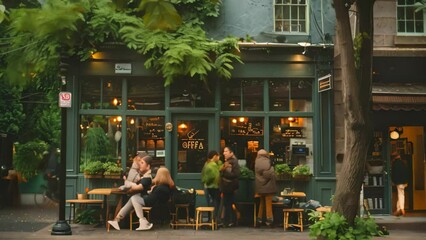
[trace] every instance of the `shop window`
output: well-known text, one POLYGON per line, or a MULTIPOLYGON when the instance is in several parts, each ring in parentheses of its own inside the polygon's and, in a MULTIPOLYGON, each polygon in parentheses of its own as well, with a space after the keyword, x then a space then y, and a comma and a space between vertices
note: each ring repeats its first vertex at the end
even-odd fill
POLYGON ((221 94, 222 106, 222 110, 227 111, 263 111, 263 80, 231 80, 231 81, 223 83, 221 94))
POLYGON ((139 151, 144 151, 153 157, 152 168, 163 166, 165 165, 165 124, 164 117, 156 116, 143 117, 139 116, 128 116, 126 120, 127 122, 127 152, 129 155, 126 165, 129 166, 132 164, 131 160, 134 155, 139 151))
POLYGON ((308 0, 274 0, 274 28, 275 32, 292 33, 307 33, 309 19, 308 18, 308 0))
POLYGON ((165 89, 162 80, 158 79, 132 79, 128 81, 128 110, 164 110, 164 103, 165 89))
POLYGON ((197 80, 180 79, 172 83, 171 88, 171 92, 170 107, 196 107, 198 108, 203 107, 215 107, 215 88, 214 81, 205 82, 197 80))
POLYGON ((273 80, 269 81, 269 106, 271 111, 289 111, 296 112, 300 111, 304 112, 308 112, 312 111, 312 80, 308 79, 292 79, 290 80, 273 80))
POLYGON ((263 118, 259 117, 246 117, 237 116, 233 117, 225 117, 221 118, 220 124, 221 136, 221 150, 226 146, 230 146, 234 151, 235 156, 239 159, 240 165, 245 165, 251 169, 254 169, 254 161, 258 150, 263 148, 264 123, 263 118))
POLYGON ((312 154, 313 150, 313 141, 312 120, 311 118, 291 117, 270 117, 270 150, 273 154, 275 163, 286 163, 293 166, 301 164, 309 164, 312 170, 313 160, 312 154))
POLYGON ((80 121, 80 170, 84 171, 85 167, 99 161, 100 163, 111 162, 117 162, 117 164, 121 164, 121 138, 122 134, 121 130, 122 118, 119 116, 110 116, 88 115, 82 115, 80 121))
POLYGON ((122 106, 122 81, 115 79, 99 78, 94 79, 83 79, 80 86, 81 92, 81 102, 80 109, 120 109, 122 106))
POLYGON ((422 0, 397 0, 397 30, 398 34, 407 35, 424 35, 425 31, 426 13, 425 9, 418 11, 415 10, 422 5, 422 0))

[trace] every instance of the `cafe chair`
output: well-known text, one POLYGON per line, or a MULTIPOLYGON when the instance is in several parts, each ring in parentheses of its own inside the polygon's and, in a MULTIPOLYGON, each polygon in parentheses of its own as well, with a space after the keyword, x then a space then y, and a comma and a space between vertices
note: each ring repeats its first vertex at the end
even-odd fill
MULTIPOLYGON (((131 232, 133 228, 133 224, 139 224, 139 220, 136 216, 136 220, 134 222, 133 217, 134 213, 135 215, 135 211, 136 210, 132 209, 129 215, 130 215, 130 230, 131 232)), ((149 223, 150 219, 150 215, 152 208, 150 207, 142 207, 142 209, 145 215, 144 215, 148 221, 149 223)))
POLYGON ((284 231, 291 225, 295 227, 299 227, 301 232, 303 232, 303 217, 304 209, 298 208, 290 208, 286 209, 287 208, 283 209, 283 221, 284 231), (290 213, 296 213, 298 217, 297 218, 297 223, 295 223, 289 224, 289 217, 290 213))

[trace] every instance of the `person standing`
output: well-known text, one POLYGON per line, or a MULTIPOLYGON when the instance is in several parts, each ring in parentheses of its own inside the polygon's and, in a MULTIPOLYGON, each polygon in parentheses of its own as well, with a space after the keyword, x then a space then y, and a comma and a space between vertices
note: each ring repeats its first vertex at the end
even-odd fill
POLYGON ((220 183, 220 171, 221 163, 219 157, 219 153, 213 150, 208 153, 207 159, 203 167, 201 174, 202 181, 204 186, 206 199, 208 206, 213 206, 215 209, 214 214, 216 223, 219 215, 220 203, 221 200, 220 195, 219 185, 220 183))
POLYGON ((235 202, 235 192, 239 187, 240 167, 232 149, 229 147, 224 147, 223 153, 225 161, 223 165, 220 170, 221 181, 220 182, 220 188, 223 194, 224 216, 223 223, 225 227, 232 227, 236 221, 236 217, 233 211, 233 206, 235 202))
POLYGON ((266 219, 265 224, 270 227, 273 223, 272 199, 276 192, 276 181, 274 168, 271 163, 271 160, 267 151, 263 149, 258 151, 257 156, 255 162, 255 193, 260 196, 260 203, 257 216, 257 221, 259 225, 262 223, 264 210, 266 210, 266 219))
POLYGON ((142 154, 138 154, 139 162, 139 170, 142 176, 138 184, 130 187, 129 193, 133 193, 138 192, 130 197, 126 204, 123 206, 115 217, 114 220, 108 221, 109 225, 113 226, 116 230, 120 230, 119 222, 134 208, 137 216, 139 218, 140 226, 135 230, 148 230, 152 228, 152 224, 147 221, 143 214, 142 206, 144 202, 143 196, 148 194, 148 192, 151 188, 152 181, 151 168, 152 158, 148 155, 142 154))
POLYGON ((392 159, 391 178, 394 185, 395 183, 397 189, 398 199, 396 205, 396 210, 394 213, 395 216, 405 215, 405 211, 404 207, 405 203, 405 187, 407 187, 408 179, 409 178, 408 173, 408 168, 406 164, 401 158, 400 154, 396 152, 392 153, 392 159))

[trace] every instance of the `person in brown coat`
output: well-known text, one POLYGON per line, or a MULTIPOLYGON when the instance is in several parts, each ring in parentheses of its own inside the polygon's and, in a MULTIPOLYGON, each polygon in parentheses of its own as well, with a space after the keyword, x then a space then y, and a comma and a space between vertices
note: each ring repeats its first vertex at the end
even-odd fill
POLYGON ((276 192, 276 180, 275 175, 274 168, 271 163, 268 152, 264 149, 258 150, 257 156, 255 162, 255 193, 260 196, 260 203, 258 212, 257 217, 257 221, 259 225, 262 223, 264 210, 266 209, 266 219, 265 224, 268 226, 272 225, 273 221, 272 199, 276 192))

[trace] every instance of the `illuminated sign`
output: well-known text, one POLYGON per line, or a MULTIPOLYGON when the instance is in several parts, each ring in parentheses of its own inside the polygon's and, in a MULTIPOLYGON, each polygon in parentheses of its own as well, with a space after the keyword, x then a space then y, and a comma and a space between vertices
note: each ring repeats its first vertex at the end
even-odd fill
POLYGON ((329 74, 327 75, 322 77, 318 79, 318 92, 321 92, 326 91, 332 89, 332 83, 331 74, 329 74))

